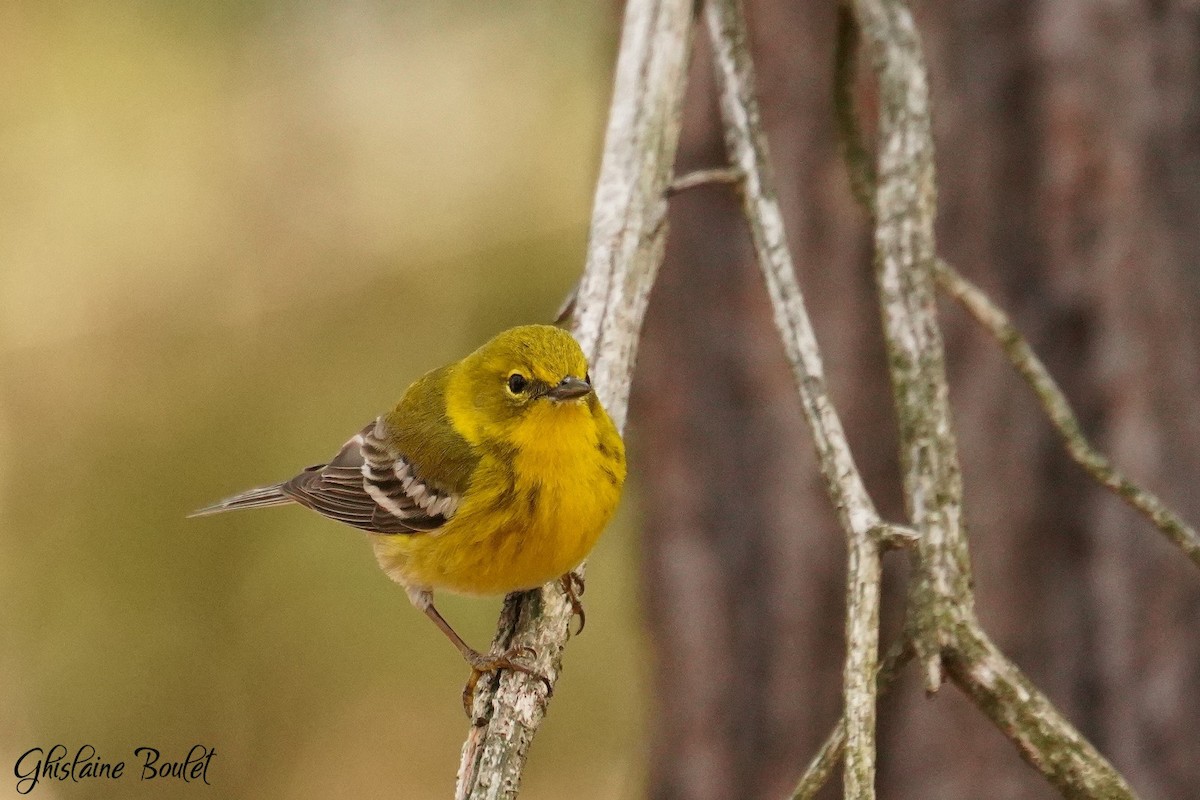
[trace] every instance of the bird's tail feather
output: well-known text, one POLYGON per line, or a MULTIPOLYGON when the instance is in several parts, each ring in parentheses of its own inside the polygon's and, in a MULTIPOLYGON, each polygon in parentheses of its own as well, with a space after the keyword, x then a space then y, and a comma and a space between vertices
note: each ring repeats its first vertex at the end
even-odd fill
POLYGON ((251 489, 197 510, 187 515, 190 518, 210 515, 235 510, 266 507, 288 504, 294 501, 282 492, 282 483, 251 489))

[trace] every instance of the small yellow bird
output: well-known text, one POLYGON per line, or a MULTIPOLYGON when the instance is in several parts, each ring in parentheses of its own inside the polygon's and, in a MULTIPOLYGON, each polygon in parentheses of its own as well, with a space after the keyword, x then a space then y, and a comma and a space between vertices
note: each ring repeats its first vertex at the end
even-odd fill
POLYGON ((469 647, 434 607, 433 592, 442 589, 469 595, 491 595, 531 589, 559 578, 583 624, 573 570, 593 547, 617 505, 626 472, 623 440, 593 390, 585 356, 577 342, 566 332, 550 325, 529 325, 504 331, 462 360, 427 373, 410 386, 399 403, 355 434, 328 463, 312 466, 283 483, 252 489, 194 512, 191 516, 294 503, 369 533, 380 566, 455 645, 473 670, 463 697, 466 704, 480 675, 500 668, 538 674, 517 658, 532 655, 516 647, 494 657, 469 647))

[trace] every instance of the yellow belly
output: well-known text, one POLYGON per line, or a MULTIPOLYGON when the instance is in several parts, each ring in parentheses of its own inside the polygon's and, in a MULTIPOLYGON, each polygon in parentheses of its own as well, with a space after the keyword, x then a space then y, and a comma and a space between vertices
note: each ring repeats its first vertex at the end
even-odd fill
MULTIPOLYGON (((512 465, 482 462, 462 505, 444 528, 432 533, 372 537, 379 563, 392 578, 407 586, 447 590, 470 595, 493 595, 534 588, 555 579, 577 566, 592 549, 616 507, 624 474, 623 454, 615 451, 610 458, 579 457, 579 450, 558 444, 553 452, 526 451, 516 456, 512 465)), ((594 437, 582 455, 591 456, 597 451, 594 437)))

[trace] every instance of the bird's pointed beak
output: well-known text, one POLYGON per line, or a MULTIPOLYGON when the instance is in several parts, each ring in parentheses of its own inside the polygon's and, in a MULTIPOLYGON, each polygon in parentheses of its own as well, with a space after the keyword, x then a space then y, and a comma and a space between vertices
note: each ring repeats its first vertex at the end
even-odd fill
POLYGON ((593 390, 589 381, 571 376, 567 376, 557 385, 546 392, 547 396, 557 401, 561 401, 583 397, 593 390))

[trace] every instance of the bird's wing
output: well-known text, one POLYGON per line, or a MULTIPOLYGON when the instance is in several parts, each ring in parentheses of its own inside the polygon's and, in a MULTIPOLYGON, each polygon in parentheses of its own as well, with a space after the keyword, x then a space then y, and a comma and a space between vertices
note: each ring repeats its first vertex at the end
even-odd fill
POLYGON ((329 463, 313 466, 278 487, 281 492, 298 503, 332 519, 372 533, 393 534, 410 534, 436 530, 451 518, 461 502, 461 494, 438 488, 423 480, 414 466, 388 442, 385 419, 380 417, 349 440, 329 463))

